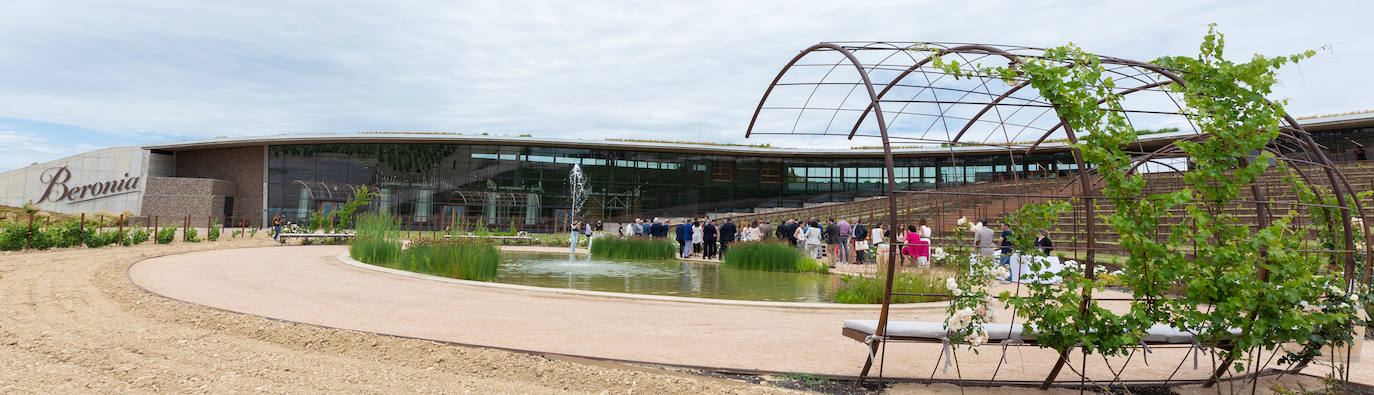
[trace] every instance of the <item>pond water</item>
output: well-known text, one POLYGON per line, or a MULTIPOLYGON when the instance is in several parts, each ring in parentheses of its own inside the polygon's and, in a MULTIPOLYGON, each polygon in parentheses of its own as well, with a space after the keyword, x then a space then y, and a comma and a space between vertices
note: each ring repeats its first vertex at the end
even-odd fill
POLYGON ((835 290, 840 282, 839 276, 813 274, 770 272, 735 269, 716 264, 672 261, 626 261, 593 259, 586 255, 574 255, 563 253, 506 252, 502 252, 502 262, 495 282, 544 287, 598 291, 722 299, 791 302, 833 302, 835 290))

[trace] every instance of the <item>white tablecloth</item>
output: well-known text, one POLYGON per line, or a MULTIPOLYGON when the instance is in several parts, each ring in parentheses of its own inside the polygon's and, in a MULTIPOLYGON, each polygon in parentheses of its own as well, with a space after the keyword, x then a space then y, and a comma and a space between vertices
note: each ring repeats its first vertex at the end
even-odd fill
POLYGON ((1019 282, 1041 282, 1056 283, 1060 282, 1060 278, 1056 275, 1048 279, 1038 279, 1040 273, 1057 273, 1061 271, 1063 267, 1058 256, 1041 257, 1035 256, 1023 256, 1019 254, 1013 254, 1011 257, 1011 263, 1010 268, 1011 274, 1011 278, 1019 282), (1036 260, 1039 260, 1042 266, 1039 271, 1031 271, 1031 263, 1036 260))

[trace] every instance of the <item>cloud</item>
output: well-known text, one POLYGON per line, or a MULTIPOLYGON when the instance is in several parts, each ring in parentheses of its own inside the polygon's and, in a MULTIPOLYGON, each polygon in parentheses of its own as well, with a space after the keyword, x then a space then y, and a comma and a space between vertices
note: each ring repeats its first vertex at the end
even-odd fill
MULTIPOLYGON (((1145 60, 1168 54, 1192 54, 1208 23, 1219 22, 1231 54, 1241 60, 1251 53, 1286 54, 1331 44, 1320 57, 1283 73, 1284 81, 1276 96, 1289 98, 1291 113, 1314 114, 1374 108, 1363 87, 1350 84, 1374 58, 1374 37, 1349 33, 1349 26, 1362 26, 1374 7, 1362 2, 1152 2, 1147 9, 1135 3, 1074 1, 1025 4, 1021 2, 886 2, 858 5, 841 2, 752 2, 706 1, 674 6, 653 2, 359 2, 221 3, 139 2, 22 2, 6 5, 0 25, 0 117, 79 127, 99 146, 148 142, 152 139, 381 130, 484 132, 582 138, 625 137, 739 142, 762 90, 786 61, 811 43, 834 40, 906 40, 982 42, 1050 46, 1073 42, 1098 53, 1145 60)), ((784 138, 759 140, 786 146, 814 146, 828 143, 784 138)), ((46 155, 38 151, 8 151, 31 158, 46 155)))

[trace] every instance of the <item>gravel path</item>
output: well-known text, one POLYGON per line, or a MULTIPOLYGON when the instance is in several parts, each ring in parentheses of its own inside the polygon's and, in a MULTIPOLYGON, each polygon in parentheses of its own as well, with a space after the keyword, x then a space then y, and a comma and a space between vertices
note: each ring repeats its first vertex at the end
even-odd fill
POLYGON ((269 245, 268 239, 161 245, 0 254, 0 393, 134 392, 139 393, 195 392, 327 392, 411 393, 415 392, 598 393, 607 390, 613 393, 772 393, 782 389, 619 364, 585 363, 495 350, 463 347, 282 322, 172 301, 143 292, 128 281, 124 270, 133 262, 148 257, 193 251, 269 245))

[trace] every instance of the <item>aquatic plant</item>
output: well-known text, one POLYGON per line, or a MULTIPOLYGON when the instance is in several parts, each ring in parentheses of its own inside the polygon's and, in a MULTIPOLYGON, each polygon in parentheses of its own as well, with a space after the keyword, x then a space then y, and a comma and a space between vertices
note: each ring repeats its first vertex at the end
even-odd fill
POLYGON ((401 242, 397 239, 398 233, 397 219, 391 216, 377 213, 370 213, 359 216, 357 220, 355 237, 350 247, 350 256, 360 261, 379 265, 391 263, 401 254, 401 242))
POLYGON ((828 268, 813 259, 806 257, 796 248, 786 243, 771 241, 758 241, 756 242, 745 242, 733 244, 722 256, 725 265, 742 269, 787 272, 802 272, 829 273, 828 268))
POLYGON ((459 242, 413 246, 401 253, 393 263, 379 265, 386 267, 414 272, 468 280, 489 281, 496 278, 500 260, 500 251, 495 245, 478 242, 463 241, 459 242))
POLYGON ((649 259, 662 260, 673 259, 676 255, 677 249, 674 243, 666 239, 655 239, 644 237, 632 237, 628 238, 612 237, 603 237, 595 239, 589 250, 591 257, 609 259, 649 259))
MULTIPOLYGON (((845 275, 841 279, 841 283, 836 292, 836 302, 847 304, 881 304, 883 299, 886 276, 877 276, 873 277, 845 275)), ((897 274, 893 281, 893 293, 903 293, 944 294, 948 292, 942 279, 932 275, 903 272, 897 274)), ((928 296, 894 295, 891 303, 910 303, 949 300, 948 296, 928 296)))

